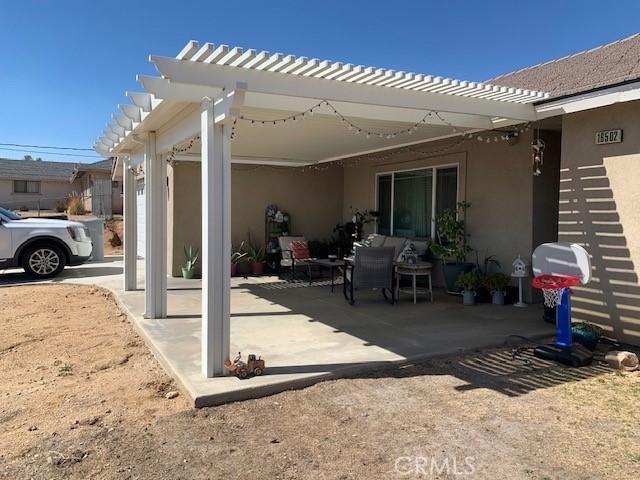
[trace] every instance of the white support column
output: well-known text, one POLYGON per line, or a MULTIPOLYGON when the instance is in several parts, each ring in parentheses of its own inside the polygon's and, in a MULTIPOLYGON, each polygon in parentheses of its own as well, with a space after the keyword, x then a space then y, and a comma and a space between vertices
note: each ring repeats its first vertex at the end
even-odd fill
POLYGON ((145 144, 145 212, 146 230, 145 237, 146 241, 145 256, 145 318, 166 318, 167 289, 166 284, 167 277, 166 226, 167 206, 166 163, 156 152, 156 132, 148 132, 145 144))
POLYGON ((129 291, 136 290, 137 286, 137 209, 136 186, 136 176, 130 168, 130 160, 125 158, 123 175, 124 187, 124 207, 123 211, 124 215, 124 285, 124 290, 129 291))
POLYGON ((230 224, 231 184, 230 125, 216 124, 215 119, 226 112, 218 112, 218 108, 209 98, 201 102, 201 132, 202 154, 201 174, 202 184, 202 350, 202 373, 207 377, 224 375, 223 361, 229 357, 230 333, 230 259, 231 241, 230 224))

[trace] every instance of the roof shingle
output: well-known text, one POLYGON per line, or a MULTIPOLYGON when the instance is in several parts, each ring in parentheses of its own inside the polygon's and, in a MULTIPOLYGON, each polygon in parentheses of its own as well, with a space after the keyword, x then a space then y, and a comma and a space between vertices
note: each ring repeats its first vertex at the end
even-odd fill
POLYGON ((640 34, 636 34, 627 38, 608 44, 544 63, 501 75, 486 81, 492 84, 511 87, 537 90, 549 93, 551 98, 571 95, 598 88, 617 84, 640 78, 640 34))
MULTIPOLYGON (((40 180, 63 181, 69 181, 74 171, 76 164, 69 162, 56 162, 46 161, 24 160, 8 159, 0 158, 0 177, 11 179, 27 179, 40 180)), ((85 165, 90 165, 110 171, 110 159, 107 165, 107 161, 96 162, 93 164, 82 164, 85 165)))

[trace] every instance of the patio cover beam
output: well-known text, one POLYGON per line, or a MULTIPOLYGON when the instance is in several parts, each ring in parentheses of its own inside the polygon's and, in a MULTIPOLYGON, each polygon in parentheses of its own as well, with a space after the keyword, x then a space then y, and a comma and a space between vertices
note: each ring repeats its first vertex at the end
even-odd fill
POLYGON ((156 145, 156 132, 148 132, 144 144, 145 153, 144 160, 145 182, 145 214, 146 228, 145 241, 145 318, 166 318, 167 308, 167 258, 166 227, 167 205, 166 162, 157 154, 156 145))
MULTIPOLYGON (((142 84, 145 90, 159 99, 199 103, 204 96, 215 97, 223 91, 219 88, 205 87, 174 82, 158 77, 152 77, 140 75, 138 79, 142 84)), ((351 118, 412 123, 419 122, 428 111, 413 108, 385 107, 379 105, 357 104, 346 102, 335 101, 331 103, 344 115, 351 118)), ((244 106, 248 107, 297 112, 306 110, 317 103, 318 99, 313 99, 253 92, 247 91, 244 106)), ((495 127, 490 116, 483 116, 443 112, 439 112, 440 118, 432 116, 425 119, 425 124, 436 125, 445 125, 450 124, 460 128, 490 129, 495 127)), ((318 110, 317 114, 322 116, 322 111, 318 110)))
POLYGON ((206 97, 201 103, 201 150, 202 234, 202 311, 201 315, 202 327, 201 366, 203 375, 207 378, 224 375, 224 361, 229 357, 230 341, 230 280, 231 222, 231 162, 230 141, 231 125, 227 122, 229 102, 216 102, 206 97), (216 118, 222 120, 216 124, 216 118))
POLYGON ((125 233, 124 242, 124 291, 133 291, 137 289, 137 212, 136 189, 136 178, 131 168, 131 163, 129 158, 124 159, 124 171, 123 175, 124 189, 124 229, 125 233))
POLYGON ((230 67, 223 65, 188 62, 169 57, 151 56, 150 61, 154 64, 161 75, 172 82, 222 88, 239 80, 250 83, 252 92, 335 101, 382 106, 426 110, 507 118, 523 121, 532 121, 537 118, 533 105, 426 92, 422 92, 346 82, 331 82, 317 78, 267 72, 260 70, 230 67))

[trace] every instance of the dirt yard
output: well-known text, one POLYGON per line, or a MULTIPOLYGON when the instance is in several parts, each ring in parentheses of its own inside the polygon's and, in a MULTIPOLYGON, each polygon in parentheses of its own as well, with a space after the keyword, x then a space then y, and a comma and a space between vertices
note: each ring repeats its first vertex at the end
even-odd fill
POLYGON ((121 215, 117 215, 112 219, 106 220, 105 224, 104 245, 104 251, 105 255, 122 255, 123 253, 124 230, 123 225, 123 219, 121 215))
POLYGON ((380 371, 358 378, 338 380, 261 399, 194 411, 184 397, 166 398, 175 389, 106 291, 91 287, 57 285, 0 288, 0 477, 11 479, 87 478, 130 479, 375 479, 397 478, 550 479, 637 479, 640 468, 640 375, 618 374, 598 365, 578 370, 531 362, 527 355, 513 359, 510 350, 498 350, 380 371))

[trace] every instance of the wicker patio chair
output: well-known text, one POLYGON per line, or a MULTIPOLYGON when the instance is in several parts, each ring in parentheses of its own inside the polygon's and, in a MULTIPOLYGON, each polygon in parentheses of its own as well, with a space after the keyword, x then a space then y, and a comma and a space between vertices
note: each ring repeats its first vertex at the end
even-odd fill
POLYGON ((394 247, 357 247, 354 256, 353 261, 346 265, 343 286, 343 292, 345 297, 352 306, 355 302, 354 291, 364 289, 381 289, 384 297, 388 301, 392 304, 395 303, 394 278, 394 269, 395 251, 394 247), (390 299, 386 291, 390 293, 390 299))

